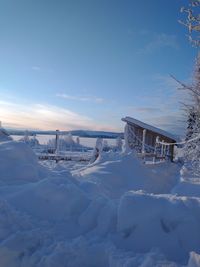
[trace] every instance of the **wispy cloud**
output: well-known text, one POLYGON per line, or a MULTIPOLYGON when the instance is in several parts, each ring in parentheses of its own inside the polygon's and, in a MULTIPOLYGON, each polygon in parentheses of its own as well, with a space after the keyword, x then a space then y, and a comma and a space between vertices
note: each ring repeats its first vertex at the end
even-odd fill
POLYGON ((184 136, 185 132, 185 118, 181 113, 177 112, 167 115, 163 115, 152 117, 150 117, 148 121, 154 125, 155 126, 161 128, 165 130, 181 136, 184 136))
POLYGON ((159 103, 154 102, 155 108, 153 107, 143 107, 131 106, 127 108, 128 112, 129 115, 134 117, 135 118, 145 122, 154 126, 173 133, 183 135, 185 130, 185 120, 184 113, 180 110, 179 109, 175 110, 170 107, 174 104, 168 103, 164 105, 162 105, 159 103))
POLYGON ((40 71, 41 69, 41 67, 37 66, 32 66, 32 68, 31 69, 35 71, 40 71))
POLYGON ((43 104, 33 104, 27 105, 19 104, 11 103, 13 102, 0 101, 0 120, 4 123, 5 127, 10 127, 26 129, 32 129, 49 130, 58 129, 63 130, 82 129, 105 130, 113 130, 113 128, 107 125, 99 124, 91 118, 74 112, 67 109, 62 108, 55 106, 43 104))
POLYGON ((56 94, 57 97, 60 97, 65 99, 78 101, 87 102, 101 103, 104 102, 104 99, 99 97, 93 96, 76 96, 65 94, 56 94))
POLYGON ((146 114, 145 113, 149 114, 150 113, 156 113, 161 112, 161 109, 160 108, 152 107, 141 107, 143 106, 139 107, 135 107, 132 106, 128 107, 128 109, 129 111, 134 113, 135 112, 142 113, 146 114))
POLYGON ((157 127, 173 133, 183 135, 185 131, 185 115, 182 106, 181 102, 185 102, 186 93, 181 90, 177 90, 178 85, 177 82, 168 75, 162 74, 156 74, 149 78, 155 83, 156 93, 152 94, 144 95, 140 99, 136 99, 135 103, 131 106, 127 107, 128 115, 132 116, 149 124, 151 124, 157 127))
MULTIPOLYGON (((178 41, 176 35, 163 33, 152 33, 154 34, 148 35, 152 37, 147 38, 150 39, 138 52, 142 54, 146 54, 154 52, 158 50, 158 49, 167 48, 178 49, 179 47, 178 41)), ((147 36, 147 33, 146 34, 147 36)))
POLYGON ((39 73, 53 73, 53 70, 48 68, 44 68, 40 66, 36 65, 35 65, 31 67, 32 70, 39 73))
POLYGON ((162 74, 159 73, 155 74, 152 78, 152 80, 160 84, 161 87, 165 86, 166 87, 176 89, 181 86, 174 80, 176 79, 174 79, 169 75, 171 74, 162 74))

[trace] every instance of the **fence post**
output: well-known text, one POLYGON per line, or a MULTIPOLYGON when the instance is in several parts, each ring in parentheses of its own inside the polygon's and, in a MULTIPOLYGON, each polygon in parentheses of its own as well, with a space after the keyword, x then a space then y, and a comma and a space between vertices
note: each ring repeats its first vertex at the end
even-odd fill
POLYGON ((145 143, 146 133, 146 129, 143 130, 142 144, 142 153, 145 153, 145 143))
POLYGON ((59 150, 59 130, 56 130, 56 134, 55 147, 55 154, 58 154, 59 150))

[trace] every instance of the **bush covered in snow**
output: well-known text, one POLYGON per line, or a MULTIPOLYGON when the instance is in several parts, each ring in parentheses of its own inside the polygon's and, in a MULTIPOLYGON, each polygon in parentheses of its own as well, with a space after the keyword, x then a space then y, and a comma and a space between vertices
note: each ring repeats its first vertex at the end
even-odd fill
MULTIPOLYGON (((58 137, 58 151, 87 151, 88 149, 88 148, 80 144, 80 140, 77 136, 76 141, 74 141, 73 137, 70 132, 69 134, 65 135, 62 135, 58 137)), ((56 138, 55 138, 48 140, 47 147, 48 151, 52 151, 55 152, 56 150, 56 138)))

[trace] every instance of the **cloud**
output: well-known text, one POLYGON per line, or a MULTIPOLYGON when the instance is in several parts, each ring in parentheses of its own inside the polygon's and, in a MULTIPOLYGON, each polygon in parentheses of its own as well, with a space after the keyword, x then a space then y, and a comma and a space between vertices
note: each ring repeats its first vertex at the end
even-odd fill
POLYGON ((38 66, 32 66, 32 70, 36 71, 40 71, 42 69, 38 66))
POLYGON ((3 123, 5 127, 9 127, 25 129, 52 130, 58 129, 63 130, 83 129, 100 130, 107 130, 112 132, 113 128, 107 125, 99 124, 91 118, 60 107, 50 105, 38 104, 25 105, 12 103, 13 102, 0 101, 0 119, 3 123))
POLYGON ((43 68, 39 66, 35 65, 36 66, 32 66, 31 69, 36 72, 43 73, 52 73, 55 72, 51 69, 47 68, 43 68))
MULTIPOLYGON (((179 46, 176 35, 172 35, 163 33, 157 34, 159 33, 155 33, 151 34, 152 38, 150 40, 144 47, 139 50, 139 53, 143 54, 150 53, 157 51, 158 49, 167 48, 178 49, 179 47, 179 46)), ((149 34, 148 34, 149 36, 151 35, 149 34)))
POLYGON ((151 96, 147 96, 148 102, 153 104, 153 106, 144 106, 146 105, 140 106, 133 106, 127 107, 128 115, 140 120, 146 123, 162 129, 177 135, 184 135, 186 122, 185 124, 185 120, 184 113, 179 107, 178 109, 178 104, 179 104, 177 99, 173 94, 172 96, 164 100, 160 98, 151 98, 151 96))
POLYGON ((148 118, 149 123, 154 125, 155 126, 163 129, 174 134, 181 135, 179 136, 184 136, 185 132, 185 120, 184 116, 181 113, 175 112, 168 115, 162 115, 148 118))
POLYGON ((104 99, 103 98, 92 96, 94 97, 88 96, 74 96, 66 94, 58 94, 55 96, 66 99, 71 100, 86 102, 100 103, 104 102, 104 99))
POLYGON ((180 84, 168 74, 160 74, 158 73, 156 74, 152 77, 153 81, 154 81, 160 84, 160 86, 164 87, 163 86, 171 88, 176 89, 181 86, 180 85, 180 84))
POLYGON ((150 107, 135 107, 131 106, 127 108, 129 109, 128 110, 131 112, 146 113, 156 113, 161 112, 161 109, 160 108, 150 107))

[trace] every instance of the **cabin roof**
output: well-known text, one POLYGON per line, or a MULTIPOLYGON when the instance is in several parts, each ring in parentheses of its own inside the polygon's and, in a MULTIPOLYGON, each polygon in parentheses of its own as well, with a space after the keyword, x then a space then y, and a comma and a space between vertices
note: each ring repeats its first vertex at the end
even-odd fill
POLYGON ((122 121, 132 124, 136 125, 140 127, 148 130, 158 134, 159 135, 165 136, 166 137, 176 142, 177 140, 178 142, 178 138, 171 134, 163 130, 153 126, 140 121, 131 117, 130 117, 126 116, 128 117, 122 118, 122 121))

